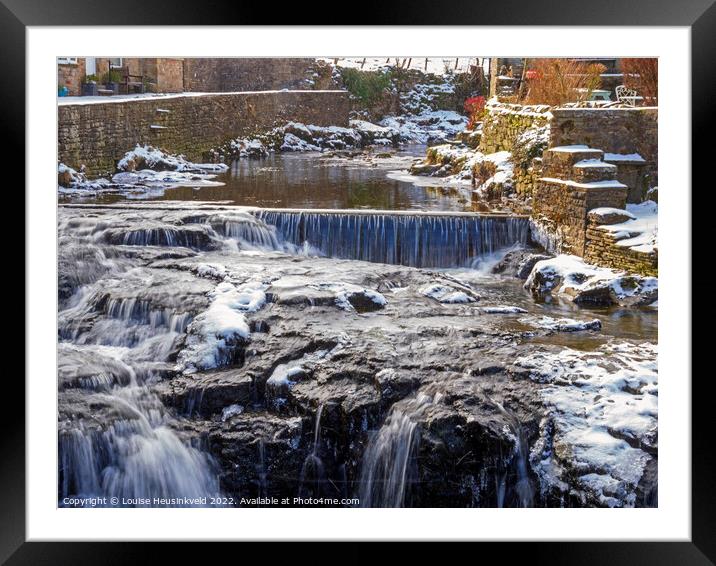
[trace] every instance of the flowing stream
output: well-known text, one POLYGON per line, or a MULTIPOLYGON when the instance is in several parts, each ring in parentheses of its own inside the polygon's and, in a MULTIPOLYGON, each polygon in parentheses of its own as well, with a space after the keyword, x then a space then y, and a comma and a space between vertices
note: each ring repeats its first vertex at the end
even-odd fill
MULTIPOLYGON (((225 187, 243 204, 261 204, 261 209, 215 202, 187 202, 198 197, 191 187, 183 202, 114 202, 101 198, 59 207, 59 372, 58 505, 77 505, 78 498, 118 498, 120 506, 212 506, 226 494, 264 496, 291 489, 291 495, 358 494, 361 507, 410 507, 427 471, 421 460, 434 438, 424 434, 427 419, 444 410, 448 429, 462 418, 461 431, 479 421, 485 436, 454 438, 454 496, 469 504, 528 507, 543 504, 529 460, 540 423, 524 421, 542 407, 530 379, 510 380, 504 371, 516 353, 527 354, 542 346, 594 351, 613 339, 656 342, 656 312, 605 308, 581 311, 569 302, 536 303, 516 278, 490 274, 490 260, 507 248, 529 244, 527 218, 497 214, 445 213, 449 208, 421 193, 401 192, 391 204, 371 210, 333 210, 345 196, 335 194, 345 173, 354 181, 385 178, 385 173, 346 168, 334 179, 320 168, 325 183, 314 187, 324 209, 298 210, 301 199, 284 195, 270 207, 265 185, 257 194, 261 202, 238 198, 235 193, 251 190, 251 179, 279 174, 252 163, 250 173, 231 172, 244 180, 225 187), (554 333, 531 325, 528 319, 546 315, 599 318, 602 332, 554 333), (382 369, 402 366, 394 381, 379 383, 382 369), (474 393, 494 378, 482 360, 494 361, 495 389, 474 393), (477 447, 495 451, 494 458, 472 453, 477 447), (491 315, 483 306, 511 307, 491 315), (497 460, 506 464, 485 472, 497 460), (287 363, 291 371, 274 373, 287 363)), ((316 174, 305 155, 290 166, 316 174)), ((295 185, 312 187, 293 169, 295 185)))

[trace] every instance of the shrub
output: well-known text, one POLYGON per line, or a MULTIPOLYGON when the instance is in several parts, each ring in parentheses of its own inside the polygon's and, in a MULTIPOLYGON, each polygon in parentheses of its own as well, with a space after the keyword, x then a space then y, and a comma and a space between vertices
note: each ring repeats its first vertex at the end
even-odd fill
POLYGON ((482 120, 484 114, 486 101, 484 96, 474 96, 465 100, 464 105, 464 109, 469 118, 468 125, 468 129, 473 130, 476 123, 482 120))
POLYGON ((606 69, 602 64, 591 64, 571 59, 542 58, 534 60, 525 74, 527 85, 527 92, 523 102, 530 104, 545 104, 553 106, 558 106, 565 103, 588 99, 592 91, 599 88, 601 84, 601 75, 606 69))
POLYGON ((622 60, 622 68, 624 75, 624 82, 625 86, 637 90, 638 94, 644 97, 644 104, 656 105, 658 98, 658 59, 654 58, 626 58, 622 60))
POLYGON ((369 106, 377 101, 386 89, 391 88, 391 71, 362 71, 352 68, 341 68, 341 74, 344 84, 349 92, 362 101, 364 104, 369 106))
POLYGON ((120 71, 114 69, 110 69, 109 71, 103 74, 101 78, 102 78, 101 82, 104 84, 111 83, 111 82, 118 83, 122 81, 122 75, 120 71))

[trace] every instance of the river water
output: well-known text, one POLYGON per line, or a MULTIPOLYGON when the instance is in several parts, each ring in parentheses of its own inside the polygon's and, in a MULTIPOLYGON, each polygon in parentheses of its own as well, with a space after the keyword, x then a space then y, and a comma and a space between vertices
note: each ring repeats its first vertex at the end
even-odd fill
MULTIPOLYGON (((82 497, 117 497, 128 506, 193 506, 236 505, 239 497, 271 494, 358 495, 365 506, 444 505, 551 505, 557 500, 543 484, 539 497, 531 486, 552 480, 527 469, 530 452, 554 433, 540 425, 540 392, 527 379, 486 391, 480 367, 506 367, 518 357, 535 353, 590 355, 614 344, 633 346, 657 342, 657 314, 653 309, 581 308, 568 301, 537 302, 514 277, 491 274, 491 266, 509 249, 527 244, 527 220, 517 218, 445 216, 438 213, 473 211, 474 205, 442 190, 387 178, 388 172, 405 166, 425 148, 410 148, 388 157, 276 154, 266 159, 238 161, 219 179, 225 186, 169 187, 145 199, 119 194, 60 199, 59 219, 59 505, 72 505, 82 497), (444 421, 498 423, 494 450, 478 461, 466 447, 443 440, 442 450, 457 450, 454 490, 444 493, 421 465, 439 422, 446 411, 458 411, 444 421), (601 331, 553 332, 534 324, 535 317, 600 320, 601 331), (378 386, 386 371, 408 372, 410 385, 378 386), (523 310, 510 314, 488 315, 483 306, 508 305, 523 310), (298 213, 294 209, 353 209, 352 213, 298 213), (434 299, 436 290, 465 298, 451 302, 434 299), (397 214, 361 212, 356 209, 405 211, 397 214), (292 210, 245 210, 233 205, 292 210)), ((620 476, 621 462, 615 462, 600 483, 592 478, 579 487, 598 501, 632 502, 638 490, 634 479, 620 476), (618 497, 612 493, 615 480, 626 485, 618 497)), ((651 457, 619 437, 618 452, 645 466, 651 457)), ((567 421, 565 434, 595 426, 581 416, 567 421)), ((476 446, 493 446, 482 435, 476 446)))
MULTIPOLYGON (((386 174, 391 171, 407 169, 413 161, 424 159, 426 146, 417 145, 394 149, 359 152, 315 153, 274 153, 264 159, 242 159, 234 161, 226 173, 218 175, 215 180, 224 184, 219 186, 178 186, 141 193, 118 194, 110 193, 82 197, 81 202, 114 203, 129 200, 167 200, 224 202, 238 205, 270 208, 416 210, 470 211, 485 210, 486 203, 436 182, 433 186, 420 182, 392 179, 386 174)), ((60 202, 77 202, 77 196, 60 196, 60 202)))

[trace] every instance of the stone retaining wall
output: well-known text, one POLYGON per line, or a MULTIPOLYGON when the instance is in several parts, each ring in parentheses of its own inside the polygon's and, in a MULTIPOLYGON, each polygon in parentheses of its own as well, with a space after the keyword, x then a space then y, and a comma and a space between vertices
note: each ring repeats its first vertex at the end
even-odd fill
POLYGON ((500 151, 511 151, 517 138, 528 129, 544 126, 549 122, 551 116, 548 106, 528 106, 516 104, 501 103, 490 101, 487 106, 483 122, 482 136, 479 149, 484 153, 492 153, 500 151))
POLYGON ((595 208, 605 207, 623 209, 626 204, 627 187, 616 180, 616 167, 603 162, 603 152, 593 148, 556 147, 544 151, 542 159, 542 177, 538 179, 533 191, 533 219, 545 233, 550 234, 551 251, 557 253, 568 253, 583 257, 585 253, 588 212, 595 208))
POLYGON ((626 201, 626 187, 606 187, 594 188, 584 187, 572 182, 555 179, 546 181, 543 177, 534 189, 533 217, 540 221, 553 232, 559 235, 558 239, 561 244, 554 252, 574 254, 581 257, 585 255, 587 217, 588 211, 598 207, 624 208, 626 201))
POLYGON ((658 276, 658 252, 647 253, 634 250, 626 246, 619 246, 612 232, 600 228, 601 224, 589 217, 586 232, 586 240, 584 258, 587 262, 619 270, 651 276, 658 276))
POLYGON ((658 108, 636 107, 638 108, 555 108, 551 110, 552 115, 550 131, 550 147, 581 144, 599 148, 608 153, 630 154, 638 152, 646 161, 646 169, 649 176, 648 185, 652 187, 658 185, 658 108))
POLYGON ((91 176, 113 171, 117 161, 137 144, 150 144, 172 153, 184 154, 191 160, 201 160, 206 152, 234 138, 260 132, 290 121, 295 121, 322 126, 348 126, 350 103, 347 91, 270 91, 221 94, 185 95, 127 100, 109 99, 105 102, 82 103, 82 99, 58 105, 58 160, 78 170, 83 164, 91 176))

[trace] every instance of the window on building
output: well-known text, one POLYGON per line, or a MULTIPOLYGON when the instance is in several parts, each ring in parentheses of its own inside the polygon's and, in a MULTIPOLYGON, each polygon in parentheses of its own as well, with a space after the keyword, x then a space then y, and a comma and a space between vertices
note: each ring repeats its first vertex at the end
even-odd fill
POLYGON ((59 65, 60 64, 77 64, 79 58, 75 57, 58 57, 57 61, 59 65))
POLYGON ((122 67, 122 58, 109 58, 109 63, 112 68, 118 68, 122 67))

